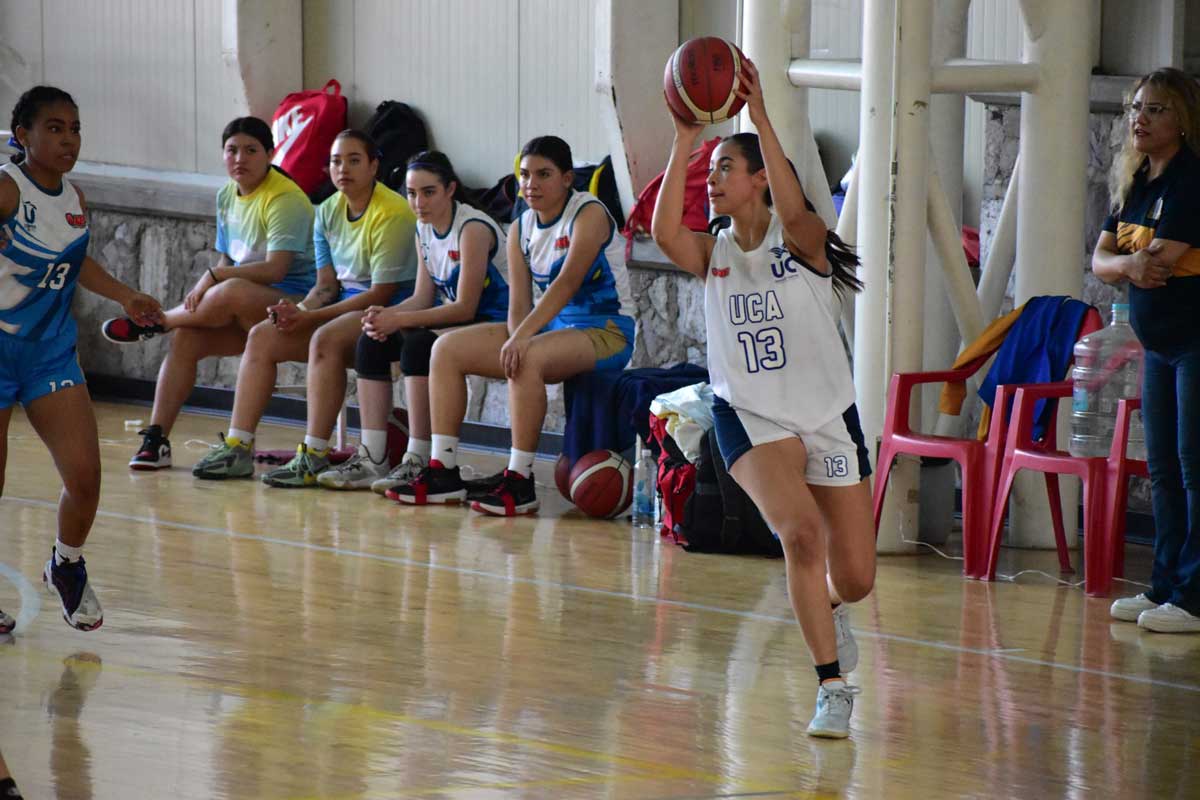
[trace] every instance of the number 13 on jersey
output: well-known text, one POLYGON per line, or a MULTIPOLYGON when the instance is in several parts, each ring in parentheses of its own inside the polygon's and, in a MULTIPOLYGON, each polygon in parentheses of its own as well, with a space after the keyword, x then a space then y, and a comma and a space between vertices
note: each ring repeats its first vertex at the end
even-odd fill
POLYGON ((63 263, 59 264, 52 264, 47 267, 46 273, 41 281, 37 284, 37 288, 44 289, 61 290, 65 284, 72 265, 69 263, 63 263))
POLYGON ((756 373, 762 370, 774 370, 782 368, 786 363, 786 355, 784 347, 782 331, 774 326, 753 332, 743 330, 738 332, 737 338, 742 347, 749 373, 756 373))

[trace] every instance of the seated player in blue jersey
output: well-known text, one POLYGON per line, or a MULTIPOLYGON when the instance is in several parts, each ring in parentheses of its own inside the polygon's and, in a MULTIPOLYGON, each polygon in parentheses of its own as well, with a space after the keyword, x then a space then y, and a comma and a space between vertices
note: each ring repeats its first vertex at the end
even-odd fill
POLYGON ((439 335, 453 328, 474 323, 504 321, 508 306, 508 287, 504 276, 507 254, 505 234, 488 215, 464 203, 459 197, 460 183, 450 161, 442 152, 426 151, 413 156, 407 164, 406 183, 408 202, 417 215, 416 240, 419 265, 413 296, 392 307, 372 306, 364 314, 355 360, 363 440, 357 454, 345 463, 321 472, 317 482, 328 489, 374 489, 381 494, 390 487, 413 480, 430 459, 429 371, 432 348, 439 335), (388 473, 387 419, 392 407, 392 362, 399 362, 404 381, 410 436, 406 453, 395 469, 388 473))
POLYGON ((811 736, 846 738, 856 687, 848 686, 842 676, 854 669, 858 656, 844 603, 858 602, 872 590, 875 573, 875 541, 869 479, 870 465, 855 405, 855 389, 837 327, 840 295, 862 288, 853 272, 859 261, 812 208, 767 116, 757 69, 747 60, 739 91, 757 133, 739 133, 724 140, 712 154, 707 185, 711 209, 730 223, 715 235, 690 231, 681 223, 688 157, 704 126, 672 115, 676 134, 651 225, 654 239, 674 264, 704 280, 707 359, 714 395, 714 432, 729 473, 751 497, 783 545, 790 601, 816 668, 819 683, 816 712, 807 730, 811 736))
POLYGON ((410 504, 462 502, 468 495, 457 464, 458 435, 467 405, 466 375, 507 379, 512 442, 509 465, 486 496, 471 503, 474 510, 497 515, 532 513, 538 508, 532 469, 547 404, 546 386, 594 369, 622 370, 631 358, 634 336, 633 308, 624 258, 624 244, 608 211, 593 195, 574 191, 571 148, 559 137, 544 136, 531 139, 522 149, 519 166, 520 188, 529 206, 508 231, 510 298, 507 323, 482 324, 444 334, 435 344, 431 369, 432 456, 429 465, 415 480, 389 490, 388 496, 410 504), (533 303, 532 284, 536 284, 542 295, 533 303))
POLYGON ((286 488, 316 486, 316 475, 329 466, 329 442, 346 389, 346 368, 353 360, 364 310, 373 305, 386 305, 410 295, 416 270, 415 218, 404 197, 376 181, 380 154, 372 138, 358 130, 345 130, 336 137, 330 151, 330 175, 338 191, 319 206, 313 230, 318 286, 341 287, 329 300, 312 295, 300 304, 285 298, 268 308, 270 318, 252 328, 239 369, 231 427, 220 443, 192 469, 194 476, 207 479, 244 478, 253 476, 253 442, 256 429, 274 390, 279 362, 307 361, 307 425, 305 437, 291 462, 262 476, 266 485, 286 488))
POLYGON ((222 133, 223 161, 230 180, 217 194, 215 249, 221 254, 218 264, 203 271, 181 304, 167 311, 160 325, 143 326, 128 318, 110 319, 101 328, 108 340, 126 345, 171 331, 168 353, 160 366, 150 424, 141 434, 144 439, 129 464, 134 470, 154 470, 171 467, 170 431, 195 383, 198 361, 211 356, 230 356, 242 354, 251 328, 266 318, 268 306, 284 297, 322 302, 330 286, 315 287, 311 232, 313 219, 313 207, 301 188, 280 170, 272 168, 273 140, 270 127, 258 118, 244 117, 231 120, 222 133))
MULTIPOLYGON (((163 313, 157 301, 122 284, 86 253, 90 234, 83 195, 65 176, 77 161, 81 142, 78 108, 69 94, 53 87, 37 86, 21 95, 12 112, 11 125, 17 155, 0 169, 0 495, 7 455, 7 435, 15 404, 20 402, 31 425, 50 451, 63 483, 58 512, 58 537, 42 578, 59 598, 66 623, 82 631, 100 627, 104 615, 87 576, 82 550, 98 508, 101 468, 96 420, 76 354, 77 327, 70 310, 77 285, 119 303, 130 318, 148 326, 158 323, 163 313)), ((14 619, 0 611, 0 634, 12 631, 14 619)))

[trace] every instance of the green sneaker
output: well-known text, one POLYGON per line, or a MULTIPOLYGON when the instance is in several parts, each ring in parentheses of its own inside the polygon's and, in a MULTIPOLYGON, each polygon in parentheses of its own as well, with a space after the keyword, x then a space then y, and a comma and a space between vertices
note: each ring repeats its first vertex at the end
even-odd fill
POLYGON ((262 475, 262 480, 266 485, 279 488, 301 488, 317 486, 317 476, 331 466, 329 458, 329 449, 322 451, 309 450, 306 444, 301 443, 297 448, 296 455, 285 465, 262 475))
POLYGON ((254 473, 253 448, 251 443, 245 443, 236 438, 227 438, 221 433, 221 444, 212 447, 211 451, 194 466, 192 472, 194 477, 214 480, 252 477, 254 473))

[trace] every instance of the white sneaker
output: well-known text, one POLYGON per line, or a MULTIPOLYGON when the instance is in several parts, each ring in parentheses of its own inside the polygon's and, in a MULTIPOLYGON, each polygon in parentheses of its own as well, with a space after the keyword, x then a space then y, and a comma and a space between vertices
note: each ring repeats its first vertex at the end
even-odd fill
POLYGON ((1195 616, 1181 608, 1170 603, 1165 603, 1160 606, 1142 612, 1139 616, 1137 622, 1138 626, 1149 631, 1165 633, 1200 633, 1200 617, 1195 616))
POLYGON ((400 463, 390 472, 371 483, 371 490, 377 494, 384 495, 387 490, 397 485, 410 483, 416 479, 421 470, 428 466, 427 460, 412 452, 406 452, 400 463))
POLYGON ((74 562, 57 563, 56 557, 53 552, 43 571, 43 579, 49 591, 58 597, 61 605, 63 617, 67 624, 78 630, 89 631, 99 628, 103 623, 103 611, 88 579, 84 558, 74 562))
POLYGON ((1110 609, 1111 616, 1116 619, 1131 622, 1137 622, 1142 612, 1158 608, 1157 604, 1148 599, 1145 592, 1136 596, 1121 598, 1113 602, 1110 609))
POLYGON ((849 723, 853 705, 853 697, 861 693, 861 689, 856 686, 850 686, 841 680, 832 680, 821 684, 819 688, 815 714, 807 729, 808 735, 821 738, 843 739, 849 737, 849 723))
POLYGON ((356 454, 341 464, 330 467, 317 474, 317 483, 324 488, 343 490, 358 490, 370 488, 387 474, 386 454, 381 462, 374 461, 366 447, 360 444, 356 454))
POLYGON ((841 603, 833 612, 833 616, 837 641, 837 654, 840 671, 844 675, 854 670, 858 662, 858 647, 850 627, 849 610, 849 604, 841 603))

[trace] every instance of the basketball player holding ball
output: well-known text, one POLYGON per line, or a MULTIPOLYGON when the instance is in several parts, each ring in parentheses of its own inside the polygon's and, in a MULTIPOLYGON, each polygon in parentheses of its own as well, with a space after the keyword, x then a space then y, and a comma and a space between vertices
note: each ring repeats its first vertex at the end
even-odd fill
POLYGON ((814 211, 768 119, 756 68, 746 59, 740 65, 740 88, 735 89, 758 132, 730 135, 713 151, 707 185, 711 208, 726 219, 714 221, 715 235, 690 231, 681 224, 687 161, 703 125, 672 111, 675 137, 652 223, 653 238, 673 263, 704 280, 708 363, 714 394, 715 431, 722 456, 733 478, 747 491, 783 544, 790 600, 816 668, 820 688, 808 734, 828 738, 847 738, 855 688, 842 677, 856 666, 857 654, 845 604, 861 600, 872 590, 875 576, 875 543, 869 482, 870 465, 858 418, 850 369, 837 329, 838 295, 862 288, 854 273, 858 260, 814 211))

